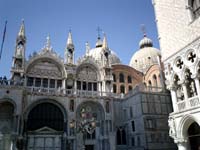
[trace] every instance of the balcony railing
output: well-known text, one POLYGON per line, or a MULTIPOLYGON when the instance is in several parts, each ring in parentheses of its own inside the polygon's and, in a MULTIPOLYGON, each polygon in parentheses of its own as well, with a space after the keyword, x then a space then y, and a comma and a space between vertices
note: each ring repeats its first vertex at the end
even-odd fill
POLYGON ((39 87, 25 86, 23 85, 23 81, 21 81, 18 83, 14 83, 14 82, 10 80, 5 80, 7 81, 2 81, 2 83, 0 83, 0 88, 11 87, 19 87, 19 86, 23 88, 30 94, 50 95, 55 96, 71 96, 90 97, 99 97, 106 96, 118 98, 126 98, 131 96, 139 92, 163 92, 164 90, 163 88, 157 87, 147 87, 142 84, 140 85, 138 85, 132 90, 128 93, 126 94, 118 94, 110 92, 94 91, 89 91, 74 89, 53 88, 43 87, 39 87))
POLYGON ((178 111, 182 111, 192 108, 200 106, 200 101, 198 96, 196 96, 189 98, 189 99, 177 102, 178 111))
POLYGON ((189 103, 189 107, 193 107, 200 106, 200 104, 198 96, 196 96, 188 99, 189 103))
POLYGON ((184 101, 179 101, 178 103, 177 101, 178 110, 180 111, 185 110, 186 106, 186 102, 184 101))
POLYGON ((113 97, 118 97, 121 95, 114 94, 110 92, 93 91, 88 91, 80 90, 70 89, 52 88, 36 87, 26 87, 27 92, 30 94, 46 95, 59 96, 70 96, 87 97, 104 97, 102 96, 108 97, 106 96, 113 97))

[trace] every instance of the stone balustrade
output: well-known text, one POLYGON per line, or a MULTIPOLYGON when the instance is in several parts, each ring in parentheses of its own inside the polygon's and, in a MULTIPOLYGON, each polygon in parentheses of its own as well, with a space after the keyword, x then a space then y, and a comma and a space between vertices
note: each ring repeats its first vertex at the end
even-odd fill
POLYGON ((189 98, 189 99, 177 102, 178 109, 179 113, 180 111, 184 111, 192 108, 200 106, 200 101, 198 96, 193 96, 195 97, 189 98))

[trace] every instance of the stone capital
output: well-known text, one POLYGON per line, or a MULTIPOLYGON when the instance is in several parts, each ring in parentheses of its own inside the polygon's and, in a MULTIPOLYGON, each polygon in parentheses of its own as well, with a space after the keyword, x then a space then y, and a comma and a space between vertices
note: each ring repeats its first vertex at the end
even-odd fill
POLYGON ((179 86, 181 84, 185 84, 185 79, 178 81, 179 86))
POLYGON ((174 139, 174 142, 177 144, 183 144, 188 142, 188 140, 184 138, 178 138, 174 139))
POLYGON ((177 89, 175 85, 168 85, 167 88, 168 89, 171 91, 176 91, 176 89, 177 89))

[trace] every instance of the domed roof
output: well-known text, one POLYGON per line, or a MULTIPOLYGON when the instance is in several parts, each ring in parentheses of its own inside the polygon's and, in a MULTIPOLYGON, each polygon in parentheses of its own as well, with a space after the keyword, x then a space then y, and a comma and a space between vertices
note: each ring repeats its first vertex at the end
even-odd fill
POLYGON ((140 48, 132 57, 130 61, 129 65, 134 68, 141 72, 146 72, 149 68, 151 66, 154 64, 158 64, 157 56, 161 56, 161 54, 159 50, 153 47, 153 43, 151 39, 150 39, 145 36, 143 36, 145 37, 141 40, 139 44, 140 48))
MULTIPOLYGON (((101 61, 101 53, 103 49, 101 48, 103 47, 97 47, 95 48, 90 50, 89 52, 89 56, 92 56, 95 60, 100 61, 101 61)), ((121 63, 121 62, 117 55, 111 50, 110 49, 111 54, 110 52, 109 58, 109 62, 112 64, 117 64, 121 63)))
POLYGON ((153 43, 151 39, 150 39, 145 36, 144 37, 139 43, 139 45, 140 49, 146 47, 153 47, 153 43))

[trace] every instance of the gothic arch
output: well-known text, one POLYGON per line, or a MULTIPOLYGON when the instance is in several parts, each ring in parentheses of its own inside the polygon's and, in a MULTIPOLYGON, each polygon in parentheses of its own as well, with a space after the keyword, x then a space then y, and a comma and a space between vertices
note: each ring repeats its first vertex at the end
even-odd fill
POLYGON ((94 102, 95 101, 91 101, 87 100, 89 101, 85 101, 81 103, 77 106, 76 113, 76 118, 78 119, 79 118, 79 114, 78 113, 82 110, 80 109, 84 106, 90 105, 88 106, 93 106, 94 109, 95 107, 100 109, 97 111, 101 112, 101 114, 102 116, 96 118, 98 119, 105 120, 105 110, 101 103, 100 103, 96 101, 94 102))
POLYGON ((195 117, 192 115, 185 115, 181 120, 177 129, 180 129, 180 132, 176 133, 179 135, 177 136, 183 139, 186 139, 188 135, 187 130, 188 132, 188 129, 192 123, 196 122, 199 126, 200 124, 200 119, 196 117, 195 117))
POLYGON ((186 60, 186 64, 189 65, 191 64, 191 57, 193 60, 192 64, 195 64, 197 59, 197 53, 195 49, 188 49, 184 56, 185 60, 186 60), (188 57, 189 55, 190 53, 190 58, 188 57))
POLYGON ((153 74, 152 79, 154 88, 155 87, 159 86, 158 85, 158 79, 156 75, 157 74, 153 74))
POLYGON ((47 99, 42 99, 38 100, 35 102, 34 102, 27 107, 24 113, 24 119, 27 120, 28 118, 28 116, 31 110, 38 105, 44 103, 49 103, 53 104, 59 108, 62 112, 64 117, 64 121, 66 121, 68 117, 67 112, 65 108, 62 104, 57 101, 53 99, 49 99, 45 98, 47 99))
POLYGON ((89 62, 91 63, 85 62, 81 64, 77 67, 76 72, 76 76, 78 76, 79 72, 85 68, 88 67, 92 70, 97 74, 97 80, 100 80, 100 74, 98 66, 94 63, 89 62))
POLYGON ((179 82, 178 81, 180 81, 180 78, 178 74, 174 73, 173 73, 170 80, 172 81, 170 81, 171 83, 169 84, 173 85, 177 84, 178 86, 179 82), (174 82, 174 81, 176 77, 177 81, 177 83, 174 82))
POLYGON ((14 123, 13 125, 14 121, 15 107, 13 103, 9 101, 5 100, 6 101, 1 101, 0 104, 0 123, 1 121, 0 126, 0 134, 9 134, 13 132, 15 127, 14 123))
POLYGON ((62 77, 66 76, 65 75, 64 68, 64 64, 56 58, 52 57, 54 56, 48 55, 50 56, 46 55, 48 56, 37 56, 31 59, 27 64, 26 69, 25 67, 25 72, 28 73, 32 68, 34 66, 38 63, 44 61, 48 61, 55 65, 58 69, 61 74, 62 77))
POLYGON ((172 66, 175 72, 177 72, 177 73, 183 70, 184 70, 185 66, 184 62, 184 58, 181 56, 179 56, 174 60, 173 65, 174 66, 172 66))
POLYGON ((14 100, 13 100, 9 98, 3 98, 1 99, 0 100, 0 104, 3 103, 7 102, 13 105, 14 110, 14 114, 17 114, 17 105, 14 100))
MULTIPOLYGON (((198 74, 198 70, 200 74, 200 61, 198 60, 196 64, 194 66, 194 75, 197 76, 198 74)), ((200 75, 198 76, 199 78, 200 76, 200 75)))

